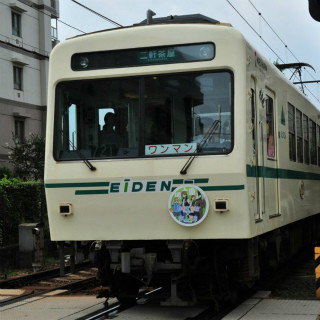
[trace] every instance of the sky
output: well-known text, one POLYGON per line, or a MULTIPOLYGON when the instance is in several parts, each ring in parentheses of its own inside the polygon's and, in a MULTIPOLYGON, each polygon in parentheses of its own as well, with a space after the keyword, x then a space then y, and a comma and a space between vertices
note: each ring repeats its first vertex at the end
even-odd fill
MULTIPOLYGON (((146 19, 146 13, 149 8, 157 14, 153 17, 163 17, 171 15, 202 14, 219 21, 229 23, 241 32, 250 43, 254 47, 269 61, 283 63, 304 62, 310 64, 315 70, 304 68, 302 72, 303 80, 320 80, 320 22, 315 21, 310 15, 308 7, 308 0, 170 0, 75 0, 80 3, 123 26, 128 26, 146 19)), ((58 39, 62 41, 73 36, 94 31, 115 28, 115 25, 87 10, 71 0, 60 0, 60 16, 57 23, 58 33, 58 39)), ((320 84, 309 84, 305 89, 307 97, 320 109, 320 84)))

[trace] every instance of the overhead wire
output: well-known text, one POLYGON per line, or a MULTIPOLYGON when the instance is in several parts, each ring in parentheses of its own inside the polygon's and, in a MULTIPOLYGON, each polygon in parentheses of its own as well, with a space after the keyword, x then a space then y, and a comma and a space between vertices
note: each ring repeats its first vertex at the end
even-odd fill
MULTIPOLYGON (((241 13, 237 9, 229 0, 225 0, 237 13, 244 21, 253 31, 264 43, 275 55, 282 63, 285 63, 278 53, 268 44, 266 40, 264 40, 261 34, 257 31, 255 29, 241 13)), ((295 55, 288 47, 286 44, 263 16, 261 12, 255 7, 251 1, 252 0, 249 0, 250 4, 254 7, 258 14, 268 26, 277 37, 282 43, 285 47, 292 55, 299 63, 299 60, 295 55)), ((307 86, 304 86, 309 93, 320 103, 320 101, 310 90, 307 86)), ((304 68, 311 77, 313 76, 309 73, 309 71, 304 68)))
MULTIPOLYGON (((251 0, 249 0, 249 1, 252 6, 263 20, 271 30, 281 42, 285 47, 288 52, 295 58, 297 62, 300 62, 300 58, 299 60, 297 57, 279 35, 269 23, 264 17, 262 14, 256 7, 252 2, 251 0)), ((303 69, 306 71, 313 80, 316 80, 309 71, 309 70, 304 67, 303 69)), ((311 93, 316 100, 320 102, 320 100, 314 96, 314 95, 305 84, 304 86, 305 88, 306 89, 311 93)), ((303 87, 303 84, 301 84, 302 85, 303 87)))
POLYGON ((246 23, 254 32, 265 44, 276 56, 280 61, 284 63, 284 61, 282 59, 273 49, 262 37, 254 28, 245 18, 235 7, 229 0, 226 0, 228 3, 238 14, 246 23))
POLYGON ((251 0, 249 0, 249 1, 252 6, 263 20, 268 26, 276 36, 282 43, 285 47, 292 55, 298 62, 299 60, 289 48, 287 45, 278 34, 274 29, 268 22, 264 17, 262 14, 255 6, 252 2, 251 0))
POLYGON ((59 19, 57 19, 57 21, 65 25, 78 31, 84 34, 85 34, 87 33, 83 31, 73 26, 72 26, 69 24, 59 19))
POLYGON ((70 0, 73 2, 87 10, 93 13, 102 18, 115 25, 118 27, 122 27, 124 26, 111 19, 105 16, 90 8, 82 4, 77 1, 74 0, 70 0))

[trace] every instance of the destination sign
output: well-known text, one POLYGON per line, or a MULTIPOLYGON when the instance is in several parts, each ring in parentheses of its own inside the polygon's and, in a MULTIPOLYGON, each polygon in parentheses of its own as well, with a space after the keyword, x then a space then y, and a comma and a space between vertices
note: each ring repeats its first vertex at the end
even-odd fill
POLYGON ((109 51, 78 53, 74 54, 71 59, 71 68, 75 71, 83 71, 114 68, 129 67, 158 64, 179 63, 202 61, 206 61, 214 59, 215 55, 215 47, 213 43, 200 43, 198 44, 191 44, 172 46, 167 46, 155 47, 132 49, 109 51))
POLYGON ((188 62, 197 61, 210 60, 214 58, 214 46, 211 42, 206 44, 188 45, 168 47, 154 48, 144 50, 139 52, 139 62, 147 64, 168 63, 173 63, 188 62))
POLYGON ((169 48, 167 49, 155 50, 151 50, 143 51, 139 53, 139 62, 142 63, 149 63, 166 62, 170 62, 175 60, 177 55, 176 56, 176 52, 173 48, 169 48))

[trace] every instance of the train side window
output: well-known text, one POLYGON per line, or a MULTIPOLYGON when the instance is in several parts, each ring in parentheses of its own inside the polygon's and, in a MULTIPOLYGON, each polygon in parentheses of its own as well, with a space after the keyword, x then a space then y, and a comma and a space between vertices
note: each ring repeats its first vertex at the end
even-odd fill
POLYGON ((318 166, 320 166, 320 127, 318 124, 317 127, 317 150, 318 162, 318 166))
MULTIPOLYGON (((251 88, 251 115, 252 131, 252 140, 255 141, 255 127, 256 119, 255 112, 256 114, 255 107, 255 90, 251 88)), ((254 144, 254 148, 255 150, 255 146, 254 144)))
POLYGON ((303 115, 303 130, 304 148, 304 162, 305 164, 309 164, 310 163, 309 148, 309 138, 308 121, 308 117, 305 115, 303 115))
POLYGON ((275 158, 276 155, 275 152, 274 127, 274 110, 273 99, 267 95, 266 106, 266 113, 267 133, 267 153, 269 158, 275 158))
POLYGON ((303 138, 302 119, 302 113, 300 110, 296 109, 296 122, 297 140, 297 160, 299 163, 303 163, 303 138))
POLYGON ((309 129, 310 147, 310 160, 311 164, 316 165, 317 165, 317 161, 316 142, 316 125, 314 121, 310 120, 309 121, 309 129))
POLYGON ((289 103, 288 104, 288 112, 289 132, 289 159, 292 161, 296 161, 296 142, 295 137, 296 133, 295 128, 295 110, 294 106, 289 103))
POLYGON ((63 150, 67 152, 73 151, 78 149, 78 124, 77 122, 79 109, 77 104, 70 102, 69 98, 62 95, 59 97, 62 107, 60 111, 61 117, 61 121, 57 124, 56 133, 57 137, 56 142, 56 146, 55 150, 63 150))
POLYGON ((78 139, 77 135, 78 131, 77 120, 77 106, 74 104, 73 104, 69 107, 68 112, 68 117, 69 141, 69 150, 76 150, 78 149, 78 145, 77 141, 78 139))

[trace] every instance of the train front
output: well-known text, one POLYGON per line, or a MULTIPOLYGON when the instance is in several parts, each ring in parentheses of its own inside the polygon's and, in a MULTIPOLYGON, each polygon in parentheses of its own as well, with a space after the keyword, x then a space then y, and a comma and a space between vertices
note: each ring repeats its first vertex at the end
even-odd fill
POLYGON ((167 273, 173 277, 180 273, 196 272, 206 275, 207 279, 217 277, 211 274, 218 263, 226 263, 227 259, 217 261, 231 239, 250 238, 247 196, 245 189, 245 106, 246 100, 245 43, 241 35, 231 27, 218 24, 162 24, 110 30, 68 40, 54 48, 50 61, 50 67, 45 182, 51 237, 54 241, 73 240, 97 240, 98 262, 104 271, 102 278, 108 279, 115 268, 121 274, 132 275, 140 283, 150 284, 157 274, 167 273), (206 268, 212 270, 199 272, 201 260, 206 268))

